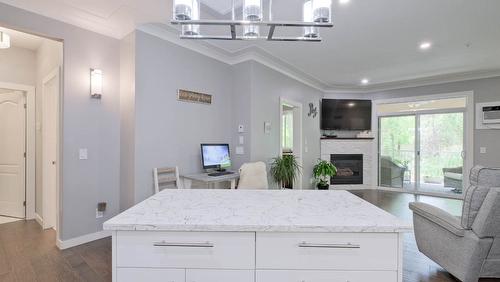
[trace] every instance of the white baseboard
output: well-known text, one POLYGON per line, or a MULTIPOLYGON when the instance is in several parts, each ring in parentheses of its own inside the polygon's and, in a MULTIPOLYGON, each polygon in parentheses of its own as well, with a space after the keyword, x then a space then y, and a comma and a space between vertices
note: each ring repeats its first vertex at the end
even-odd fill
POLYGON ((43 218, 41 217, 40 216, 38 213, 35 213, 35 220, 43 229, 43 218))
POLYGON ((104 231, 101 231, 85 235, 67 240, 63 241, 59 239, 58 238, 56 244, 59 249, 62 250, 70 248, 90 242, 104 238, 111 236, 111 231, 106 230, 102 230, 104 231))

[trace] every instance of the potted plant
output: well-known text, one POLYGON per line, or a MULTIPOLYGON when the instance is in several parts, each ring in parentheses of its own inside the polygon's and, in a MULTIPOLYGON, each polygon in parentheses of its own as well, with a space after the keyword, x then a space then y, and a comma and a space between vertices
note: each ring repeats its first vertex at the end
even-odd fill
POLYGON ((337 174, 337 168, 331 163, 327 161, 323 160, 319 160, 317 164, 314 166, 313 170, 313 174, 314 180, 319 191, 320 190, 328 190, 329 188, 329 184, 328 180, 337 174))
POLYGON ((271 175, 274 181, 279 184, 280 188, 289 188, 289 189, 293 188, 293 184, 297 177, 300 172, 300 166, 297 161, 296 157, 293 155, 284 155, 273 159, 270 170, 271 175))

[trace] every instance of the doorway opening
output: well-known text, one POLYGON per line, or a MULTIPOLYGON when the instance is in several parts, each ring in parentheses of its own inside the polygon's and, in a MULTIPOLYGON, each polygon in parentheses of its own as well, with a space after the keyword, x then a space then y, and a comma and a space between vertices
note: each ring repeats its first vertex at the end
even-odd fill
MULTIPOLYGON (((280 98, 280 155, 283 157, 294 157, 301 168, 302 166, 302 104, 285 98, 280 98)), ((303 185, 302 180, 302 171, 299 171, 294 183, 285 183, 283 188, 294 189, 302 189, 303 185)))
POLYGON ((468 172, 471 167, 469 158, 472 158, 471 140, 466 137, 471 125, 470 116, 470 97, 466 95, 461 96, 437 98, 403 102, 389 103, 378 105, 379 149, 379 187, 398 189, 409 192, 447 195, 460 197, 464 188, 467 184, 468 172))
POLYGON ((58 41, 6 28, 0 27, 0 31, 10 36, 10 44, 9 48, 0 49, 0 59, 2 63, 0 70, 0 136, 0 204, 0 216, 24 220, 35 220, 44 229, 53 229, 57 232, 59 224, 59 178, 60 148, 61 88, 61 70, 63 63, 63 43, 58 41))

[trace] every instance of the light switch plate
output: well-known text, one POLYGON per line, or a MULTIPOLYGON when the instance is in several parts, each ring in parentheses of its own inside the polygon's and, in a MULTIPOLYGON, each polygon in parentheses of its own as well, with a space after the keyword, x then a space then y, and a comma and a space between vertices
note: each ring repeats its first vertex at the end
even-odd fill
POLYGON ((236 154, 239 155, 244 155, 244 147, 240 146, 237 146, 236 149, 236 154))
POLYGON ((264 125, 264 130, 265 134, 270 134, 271 132, 271 122, 265 122, 264 125))
POLYGON ((96 219, 104 217, 104 212, 102 211, 98 211, 100 210, 96 209, 96 219))
POLYGON ((79 159, 82 160, 87 160, 88 158, 88 150, 86 148, 83 148, 79 149, 79 159))
POLYGON ((486 154, 487 152, 487 148, 485 147, 480 147, 480 153, 482 154, 486 154))

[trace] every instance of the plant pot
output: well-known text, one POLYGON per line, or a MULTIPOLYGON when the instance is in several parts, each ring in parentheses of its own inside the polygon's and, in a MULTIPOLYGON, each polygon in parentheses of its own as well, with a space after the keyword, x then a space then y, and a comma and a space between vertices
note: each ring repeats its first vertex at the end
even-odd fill
POLYGON ((317 185, 318 190, 329 190, 329 184, 324 185, 318 184, 317 185))

